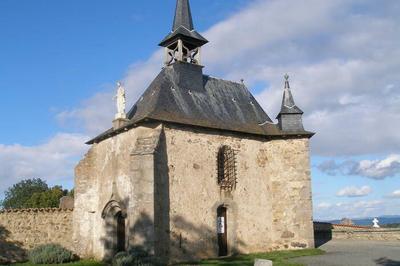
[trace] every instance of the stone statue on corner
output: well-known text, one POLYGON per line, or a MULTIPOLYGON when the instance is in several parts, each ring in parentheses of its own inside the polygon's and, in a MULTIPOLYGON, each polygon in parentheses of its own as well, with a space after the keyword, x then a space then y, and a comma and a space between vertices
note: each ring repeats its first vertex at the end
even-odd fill
POLYGON ((125 113, 126 105, 126 97, 125 90, 120 81, 117 84, 117 93, 114 97, 115 100, 116 98, 117 106, 117 113, 115 117, 115 119, 126 119, 126 111, 125 113))

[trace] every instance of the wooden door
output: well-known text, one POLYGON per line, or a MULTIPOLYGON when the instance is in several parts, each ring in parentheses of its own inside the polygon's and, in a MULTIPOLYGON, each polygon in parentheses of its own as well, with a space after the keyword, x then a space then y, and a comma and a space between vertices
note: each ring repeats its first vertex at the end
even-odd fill
POLYGON ((227 234, 227 210, 226 208, 221 206, 217 210, 217 230, 218 238, 219 256, 226 256, 228 255, 227 234))

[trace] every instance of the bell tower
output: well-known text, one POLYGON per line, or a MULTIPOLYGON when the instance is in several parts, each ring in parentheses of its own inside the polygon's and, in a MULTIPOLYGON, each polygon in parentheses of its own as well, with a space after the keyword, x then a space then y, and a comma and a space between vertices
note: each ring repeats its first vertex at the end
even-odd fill
POLYGON ((165 47, 164 63, 165 67, 171 65, 179 61, 197 65, 201 65, 201 47, 209 42, 194 29, 189 0, 177 0, 176 10, 174 20, 172 31, 161 41, 160 46, 165 47))

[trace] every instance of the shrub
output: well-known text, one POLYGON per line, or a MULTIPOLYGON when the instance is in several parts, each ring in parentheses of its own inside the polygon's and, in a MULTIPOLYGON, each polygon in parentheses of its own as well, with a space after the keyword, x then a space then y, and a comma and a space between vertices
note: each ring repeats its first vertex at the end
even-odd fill
POLYGON ((73 261, 75 258, 74 254, 60 245, 56 244, 47 244, 45 245, 41 245, 34 249, 29 252, 29 260, 34 264, 56 264, 67 263, 73 261))
POLYGON ((119 252, 121 253, 117 253, 114 257, 112 263, 113 266, 129 266, 134 265, 135 259, 133 255, 130 255, 126 252, 119 252))
POLYGON ((159 260, 151 256, 149 256, 147 252, 141 249, 135 249, 128 252, 123 252, 117 253, 114 257, 112 262, 112 266, 153 266, 164 265, 159 262, 159 260))
POLYGON ((138 246, 140 247, 134 247, 130 249, 128 253, 131 255, 132 255, 136 258, 148 258, 150 256, 148 252, 142 247, 138 246))

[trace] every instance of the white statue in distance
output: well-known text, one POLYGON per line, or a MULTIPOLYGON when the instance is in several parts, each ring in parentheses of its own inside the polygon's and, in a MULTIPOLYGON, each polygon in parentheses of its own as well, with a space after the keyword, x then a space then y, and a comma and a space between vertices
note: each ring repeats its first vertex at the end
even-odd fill
POLYGON ((373 228, 380 228, 379 223, 378 225, 379 221, 377 218, 374 218, 372 222, 373 222, 373 228))
POLYGON ((114 95, 114 99, 116 99, 117 105, 117 113, 115 117, 115 119, 126 119, 126 111, 125 113, 126 105, 126 97, 125 90, 120 81, 117 84, 117 93, 115 97, 114 95))

